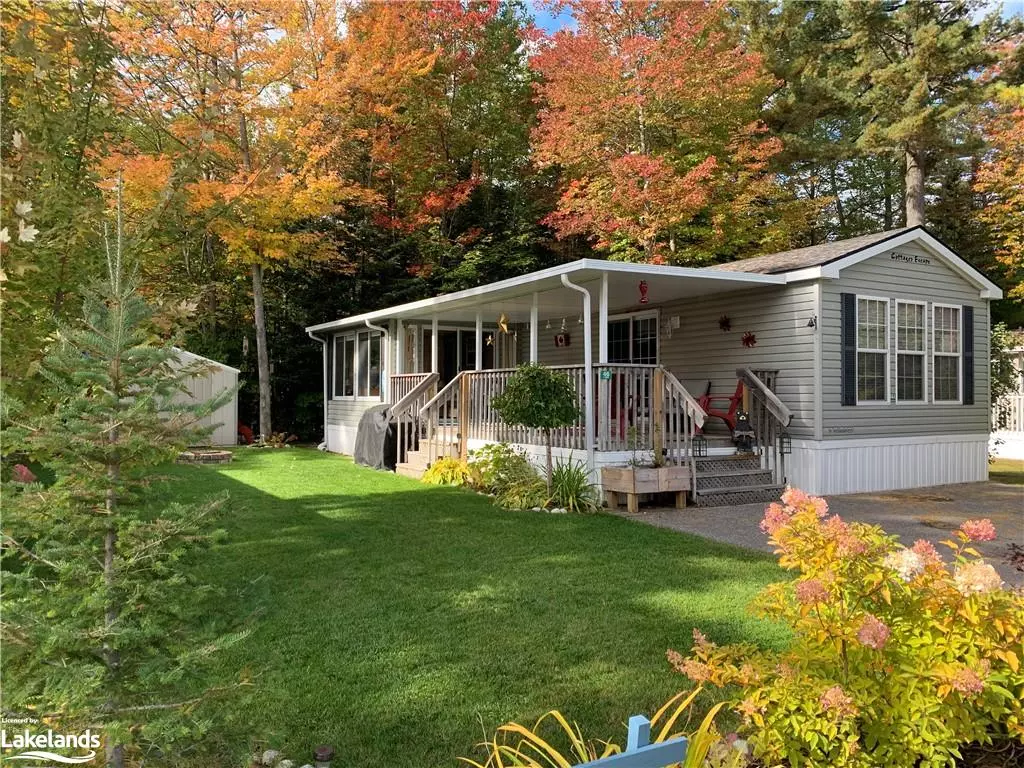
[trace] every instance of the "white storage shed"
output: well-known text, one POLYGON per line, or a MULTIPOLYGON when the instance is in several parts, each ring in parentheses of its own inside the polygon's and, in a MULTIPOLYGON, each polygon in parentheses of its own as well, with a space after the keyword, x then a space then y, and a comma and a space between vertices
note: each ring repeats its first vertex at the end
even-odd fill
MULTIPOLYGON (((236 389, 240 370, 214 360, 177 348, 180 358, 184 364, 202 363, 212 369, 204 376, 191 377, 188 382, 189 394, 181 394, 181 400, 190 399, 196 402, 204 402, 228 389, 236 389)), ((229 401, 200 422, 205 426, 214 426, 214 431, 210 434, 209 444, 219 446, 237 445, 238 409, 238 395, 236 391, 229 401)))

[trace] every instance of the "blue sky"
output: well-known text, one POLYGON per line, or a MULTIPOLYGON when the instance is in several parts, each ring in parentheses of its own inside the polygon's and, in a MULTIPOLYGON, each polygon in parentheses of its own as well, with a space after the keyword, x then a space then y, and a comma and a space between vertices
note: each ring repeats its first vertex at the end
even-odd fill
MULTIPOLYGON (((572 28, 574 23, 570 14, 564 11, 557 15, 553 15, 548 9, 540 7, 537 1, 530 3, 537 26, 546 32, 551 33, 564 28, 572 28)), ((1024 16, 1024 0, 1006 0, 1003 4, 1003 17, 1024 16)), ((988 12, 988 8, 996 7, 999 2, 990 2, 985 9, 978 11, 979 18, 988 12)))

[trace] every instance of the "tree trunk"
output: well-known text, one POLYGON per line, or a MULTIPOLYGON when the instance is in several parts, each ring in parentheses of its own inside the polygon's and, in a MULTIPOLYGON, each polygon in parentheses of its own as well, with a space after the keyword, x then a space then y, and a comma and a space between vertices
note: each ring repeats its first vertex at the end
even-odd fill
POLYGON ((923 160, 920 156, 908 150, 906 154, 906 225, 910 227, 923 225, 925 220, 925 174, 923 160))
POLYGON ((251 268, 253 289, 254 313, 254 322, 256 334, 259 400, 259 432, 262 437, 269 438, 271 434, 271 396, 270 373, 264 305, 263 286, 263 267, 258 264, 253 264, 251 268))
POLYGON ((893 203, 891 185, 891 171, 888 159, 886 159, 883 172, 884 202, 884 229, 888 230, 893 228, 893 203))
POLYGON ((553 465, 552 456, 551 433, 550 429, 544 429, 546 449, 546 476, 548 497, 550 497, 552 492, 552 487, 553 465))

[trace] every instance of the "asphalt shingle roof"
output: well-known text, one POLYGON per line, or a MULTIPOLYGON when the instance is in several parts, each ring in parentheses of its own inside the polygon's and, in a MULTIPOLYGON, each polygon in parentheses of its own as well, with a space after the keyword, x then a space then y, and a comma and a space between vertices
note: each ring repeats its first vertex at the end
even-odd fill
POLYGON ((889 239, 915 228, 911 227, 890 230, 843 240, 827 242, 816 245, 793 250, 750 258, 724 264, 707 267, 712 269, 767 274, 775 274, 824 265, 889 239))

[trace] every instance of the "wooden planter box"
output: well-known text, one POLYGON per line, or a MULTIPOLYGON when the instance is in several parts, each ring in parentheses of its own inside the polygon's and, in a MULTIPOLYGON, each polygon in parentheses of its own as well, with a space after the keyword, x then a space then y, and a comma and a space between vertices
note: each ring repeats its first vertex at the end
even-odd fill
POLYGON ((685 466, 667 466, 663 467, 601 467, 601 482, 609 507, 615 508, 619 505, 618 494, 626 494, 628 512, 638 512, 638 494, 672 492, 676 493, 676 508, 686 507, 686 494, 691 488, 690 468, 685 466))

